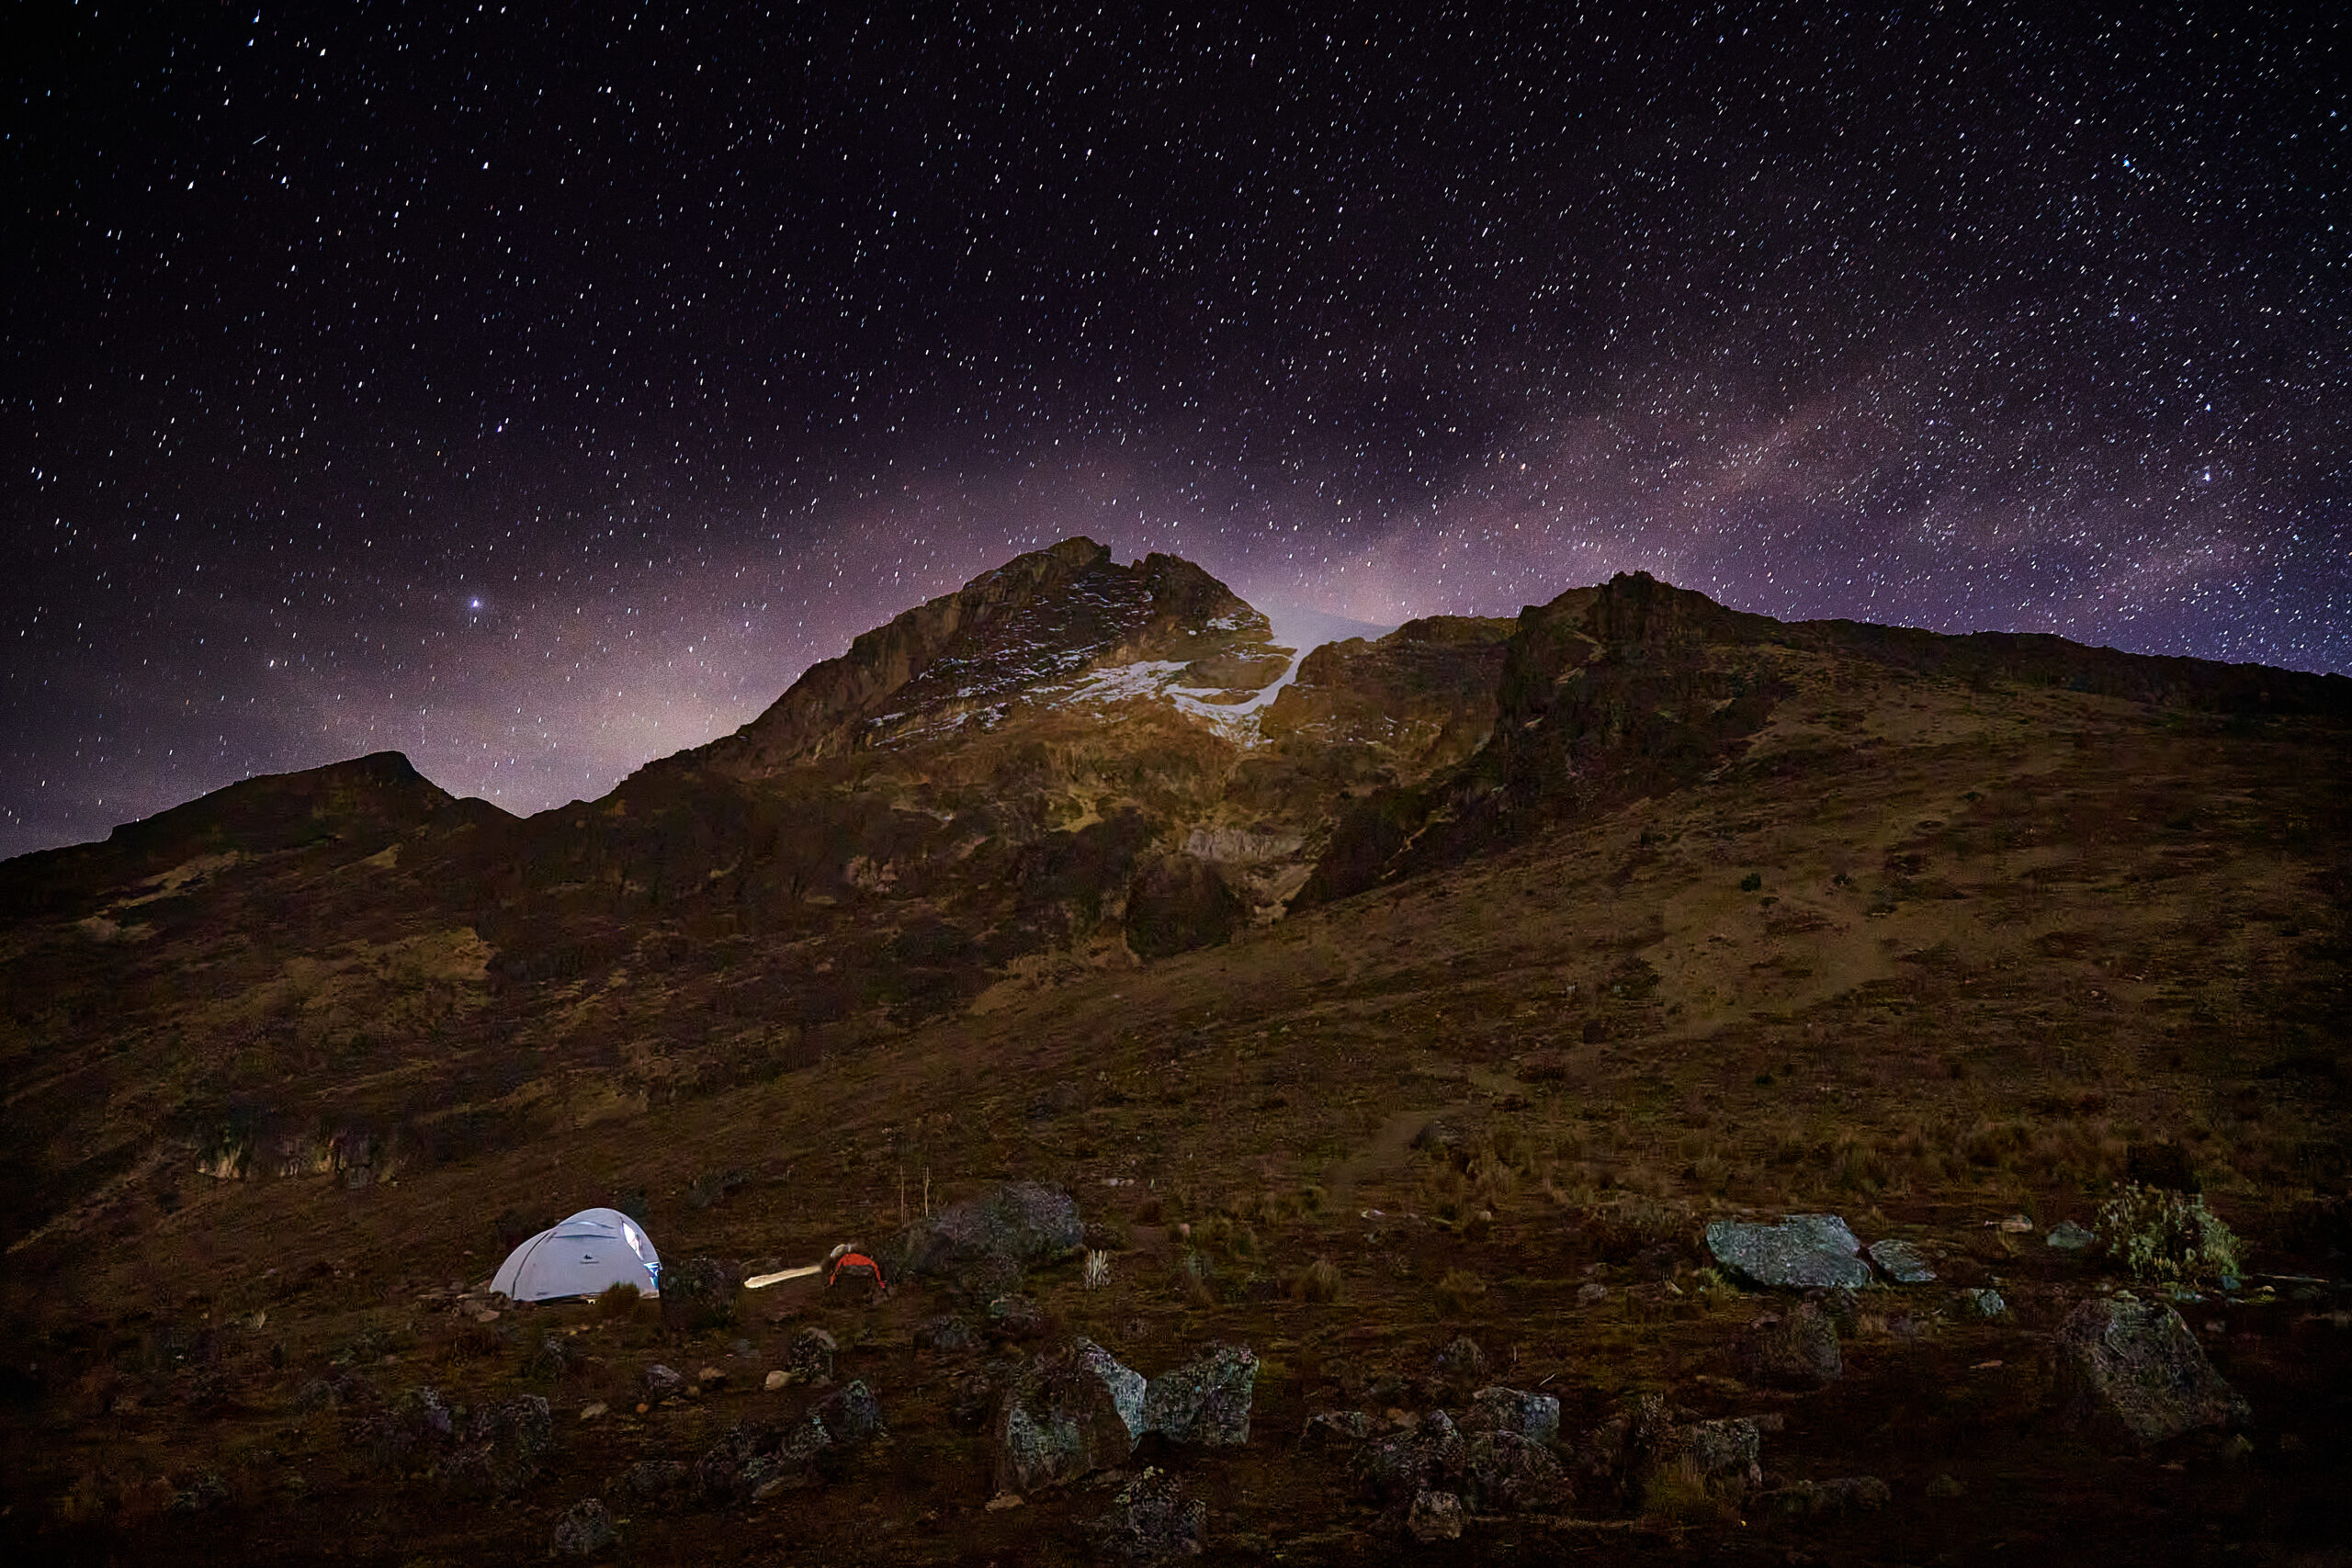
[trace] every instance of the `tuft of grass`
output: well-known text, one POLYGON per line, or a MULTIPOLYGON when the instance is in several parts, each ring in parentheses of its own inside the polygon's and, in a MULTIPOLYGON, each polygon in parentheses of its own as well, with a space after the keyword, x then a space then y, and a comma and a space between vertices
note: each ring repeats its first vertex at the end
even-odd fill
POLYGON ((633 1318, 637 1313, 641 1300, 641 1292, 634 1283, 622 1280, 610 1285, 595 1298, 595 1309, 598 1316, 607 1319, 624 1321, 633 1318))
POLYGON ((1343 1288, 1343 1280, 1340 1269, 1327 1257, 1319 1257, 1290 1279, 1288 1293, 1296 1301, 1313 1303, 1329 1303, 1338 1299, 1343 1288))
POLYGON ((1436 1285, 1435 1292, 1440 1308, 1450 1316, 1461 1316, 1486 1295, 1487 1287, 1483 1278, 1473 1271, 1457 1268, 1448 1270, 1436 1285))

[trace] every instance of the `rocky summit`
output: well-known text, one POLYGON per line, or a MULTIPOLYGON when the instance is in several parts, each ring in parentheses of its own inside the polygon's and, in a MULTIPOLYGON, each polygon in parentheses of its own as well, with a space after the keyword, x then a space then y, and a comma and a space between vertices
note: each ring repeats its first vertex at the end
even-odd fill
POLYGON ((522 819, 445 792, 391 752, 233 785, 90 843, 0 864, 0 1064, 6 1070, 0 1537, 21 1561, 467 1562, 559 1554, 634 1561, 1375 1561, 1422 1553, 2163 1560, 2187 1540, 2269 1562, 2336 1549, 2352 1337, 2346 998, 2352 988, 2352 681, 2001 637, 1766 619, 1639 574, 1574 587, 1510 618, 1444 617, 1305 648, 1197 565, 1071 540, 1019 558, 854 639, 737 733, 647 765, 605 797, 522 819), (490 1289, 506 1255, 591 1207, 660 1247, 626 1291, 524 1303, 490 1289))

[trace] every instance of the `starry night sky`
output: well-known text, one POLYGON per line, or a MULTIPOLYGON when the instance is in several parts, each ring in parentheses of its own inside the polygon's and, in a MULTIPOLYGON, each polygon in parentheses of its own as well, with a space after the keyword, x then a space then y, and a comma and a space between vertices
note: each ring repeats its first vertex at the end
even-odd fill
POLYGON ((1018 552, 1072 534, 1197 559, 1250 597, 1385 623, 1433 611, 1501 611, 1636 567, 1760 613, 2057 633, 2129 649, 2352 671, 2352 124, 2346 23, 2168 9, 1444 6, 1284 16, 1275 7, 530 7, 360 5, 289 11, 245 6, 19 5, 0 24, 13 78, 0 420, 0 854, 86 838, 240 777, 397 747, 442 785, 522 811, 602 793, 637 764, 738 726, 854 634, 1018 552))

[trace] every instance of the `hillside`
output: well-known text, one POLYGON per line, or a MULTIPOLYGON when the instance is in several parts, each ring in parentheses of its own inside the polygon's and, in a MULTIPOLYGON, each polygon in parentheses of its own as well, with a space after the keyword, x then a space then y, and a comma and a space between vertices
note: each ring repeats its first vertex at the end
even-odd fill
POLYGON ((391 756, 236 786, 89 845, 0 865, 8 1271, 7 1528, 46 1554, 409 1562, 540 1555, 563 1508, 602 1495, 632 1562, 763 1559, 780 1545, 835 1561, 1087 1560, 1113 1489, 1082 1481, 992 1512, 988 1437, 956 1410, 1068 1332, 1156 1373, 1216 1338, 1262 1358, 1247 1445, 1147 1451, 1206 1501, 1213 1558, 1354 1562, 1409 1549, 1340 1453, 1297 1445, 1310 1411, 1464 1408, 1440 1349, 1466 1337, 1495 1381, 1556 1394, 1572 1471, 1626 1397, 1657 1393, 1688 1422, 1762 1418, 1764 1473, 1747 1492, 1640 1493, 1583 1469, 1573 1505, 1482 1509, 1452 1551, 1972 1560, 1999 1550, 2117 1562, 2208 1547, 2285 1561, 2341 1540, 2352 1304, 2345 1276, 2352 979, 2352 681, 1996 637, 1747 616, 1640 576, 1573 591, 1510 622, 1444 618, 1305 650, 1189 563, 1070 542, 1022 558, 859 639, 737 735, 647 767, 605 799, 521 821, 440 792, 391 756), (797 1286, 741 1297, 732 1325, 692 1329, 576 1306, 502 1312, 464 1297, 518 1235, 590 1203, 630 1207, 672 1258, 801 1264, 1003 1179, 1051 1182, 1075 1195, 1111 1269, 1100 1291, 1058 1261, 1022 1282, 1049 1327, 969 1353, 917 1347, 918 1324, 995 1298, 914 1283, 882 1303, 797 1286), (2052 1336, 2075 1307, 2124 1281, 2119 1258, 2045 1245, 2132 1176, 2190 1184, 2248 1241, 2247 1281, 2181 1310, 2256 1424, 2127 1451, 2057 1418, 2052 1336), (1737 1348, 1785 1299, 1731 1287, 1699 1237, 1708 1219, 1826 1211, 1932 1258, 1936 1288, 1868 1291, 1842 1314, 1843 1377, 1795 1393, 1752 1375, 1737 1348), (814 1324, 880 1401, 892 1439, 810 1486, 751 1504, 637 1501, 621 1479, 647 1460, 698 1461, 730 1427, 797 1417, 809 1393, 761 1377, 814 1324), (363 1451, 364 1383, 384 1400, 422 1382, 470 1407, 537 1392, 558 1417, 545 1473, 494 1505, 363 1451), (1894 1505, 1838 1514, 1798 1483, 1880 1478, 1894 1505), (726 1379, 633 1414, 652 1361, 726 1379), (1972 1319, 1950 1292, 1997 1288, 2010 1310, 1972 1319))

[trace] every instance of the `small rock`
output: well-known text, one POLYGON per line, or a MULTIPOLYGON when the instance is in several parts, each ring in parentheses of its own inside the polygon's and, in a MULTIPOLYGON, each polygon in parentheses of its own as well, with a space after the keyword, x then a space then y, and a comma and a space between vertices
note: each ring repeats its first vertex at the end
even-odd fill
POLYGON ((553 1533, 552 1547, 558 1556, 591 1556, 610 1547, 616 1540, 612 1519, 603 1502, 590 1497, 574 1504, 559 1517, 553 1533))
POLYGON ((2051 1230, 2046 1239, 2047 1247, 2067 1251, 2080 1251, 2093 1245, 2097 1238, 2095 1233, 2072 1221, 2063 1221, 2051 1230))
POLYGON ((607 1413, 607 1405, 602 1402, 594 1402, 582 1407, 578 1415, 578 1419, 584 1422, 600 1418, 607 1413))
POLYGON ((1828 1287, 1858 1288, 1871 1282, 1871 1269, 1859 1256, 1860 1243, 1842 1219, 1829 1214, 1792 1215, 1771 1224, 1721 1221, 1708 1224, 1705 1242, 1719 1266, 1747 1283, 1766 1288, 1804 1289, 1828 1287))
POLYGON ((1302 1429, 1301 1442, 1303 1446, 1334 1446, 1343 1443, 1360 1443, 1369 1438, 1370 1419, 1363 1411, 1326 1411, 1310 1416, 1302 1429))
POLYGON ((1045 1334, 1048 1325, 1043 1307, 1032 1297, 1016 1292, 999 1296, 989 1303, 986 1314, 989 1332, 1000 1338, 1017 1341, 1035 1338, 1045 1334))
POLYGON ((1842 1376, 1842 1358, 1836 1328, 1826 1313, 1814 1302, 1797 1302, 1783 1312, 1760 1315, 1743 1331, 1735 1344, 1735 1358, 1741 1377, 1748 1382, 1771 1387, 1802 1389, 1826 1385, 1842 1376))
POLYGON ((1597 1281, 1589 1281, 1580 1286, 1577 1293, 1577 1299, 1580 1305, 1594 1305, 1605 1301, 1609 1295, 1608 1287, 1597 1281))
POLYGON ((727 1380, 727 1373, 718 1367, 707 1365, 699 1370, 696 1382, 702 1385, 708 1386, 722 1383, 727 1380))
POLYGON ((883 1425, 878 1403, 865 1382, 855 1380, 813 1406, 809 1416, 823 1427, 833 1448, 844 1450, 853 1449, 874 1440, 882 1432, 883 1425))
POLYGON ((1007 1491, 998 1493, 985 1506, 987 1511, 1001 1512, 1023 1506, 1025 1500, 1017 1494, 1007 1491))
POLYGON ((833 1382, 838 1345, 834 1337, 822 1328, 811 1326, 803 1330, 793 1339, 786 1352, 786 1364, 793 1377, 816 1386, 823 1386, 833 1382))
POLYGON ((1423 1490, 1415 1496, 1407 1517, 1406 1529, 1414 1540, 1424 1544, 1460 1539, 1463 1530, 1464 1512, 1461 1498, 1453 1492, 1423 1490))
POLYGON ((1472 1505, 1488 1512, 1541 1509, 1566 1504, 1572 1495, 1558 1460, 1546 1448, 1516 1432, 1489 1429, 1468 1437, 1461 1467, 1463 1488, 1472 1505))
POLYGON ((677 1395, 684 1391, 684 1381, 682 1375, 667 1366, 657 1363, 647 1368, 641 1376, 641 1386, 646 1398, 654 1402, 677 1395))
POLYGON ((1867 1250, 1870 1261, 1892 1282, 1902 1285, 1931 1283, 1937 1277, 1925 1257, 1914 1244, 1899 1239, 1884 1239, 1871 1245, 1867 1250))
POLYGON ((1997 1318, 2008 1313, 2007 1304, 1998 1291, 1988 1287, 1960 1291, 1956 1296, 1956 1302, 1963 1311, 1987 1320, 1997 1318))
POLYGON ((2032 1221, 2025 1215, 2014 1213, 1997 1222, 1996 1229, 2004 1235, 2022 1235, 2030 1234, 2034 1228, 2032 1221))
POLYGON ((1965 1484, 1951 1474, 1939 1473, 1929 1482, 1926 1489, 1926 1494, 1928 1498, 1936 1500, 1949 1500, 1963 1495, 1967 1490, 1965 1484))
POLYGON ((1483 1351, 1476 1342, 1465 1336, 1459 1336, 1440 1349, 1435 1358, 1435 1369, 1438 1376, 1447 1382, 1464 1386, 1476 1382, 1486 1371, 1486 1360, 1483 1351))
POLYGON ((763 1392, 775 1393, 786 1387, 790 1381, 790 1374, 781 1369, 768 1371, 763 1381, 763 1392))
POLYGON ((1142 1409, 1143 1429, 1159 1433, 1171 1442, 1216 1448, 1246 1445, 1259 1359, 1247 1348, 1218 1345, 1199 1359, 1149 1380, 1145 1392, 1142 1409))

